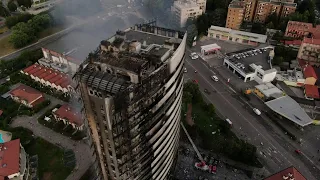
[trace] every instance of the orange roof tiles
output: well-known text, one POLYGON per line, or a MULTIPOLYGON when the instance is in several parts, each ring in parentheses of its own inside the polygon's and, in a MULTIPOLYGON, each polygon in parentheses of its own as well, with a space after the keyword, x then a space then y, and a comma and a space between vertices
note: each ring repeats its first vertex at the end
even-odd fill
POLYGON ((303 43, 313 44, 316 45, 320 45, 320 39, 308 38, 304 38, 303 41, 303 43))
POLYGON ((19 163, 21 162, 19 161, 20 155, 20 141, 21 140, 18 139, 14 140, 0 144, 0 177, 6 177, 13 174, 18 173, 20 170, 19 163))
POLYGON ((319 99, 319 94, 318 87, 313 85, 310 85, 306 84, 305 87, 305 92, 306 96, 310 98, 314 98, 319 99))
POLYGON ((317 77, 316 73, 314 69, 311 65, 306 65, 303 69, 304 76, 305 78, 314 77, 316 80, 317 78, 317 77))
POLYGON ((81 114, 74 109, 69 105, 67 104, 65 104, 62 106, 56 111, 53 113, 55 114, 62 119, 65 119, 71 123, 75 124, 79 126, 81 126, 83 123, 81 114))
POLYGON ((56 86, 60 86, 59 85, 64 88, 66 88, 71 82, 70 78, 65 74, 53 69, 43 66, 37 64, 33 64, 35 65, 32 65, 23 70, 23 72, 27 73, 45 81, 50 81, 48 82, 55 84, 56 86), (63 83, 63 87, 62 85, 63 83))
POLYGON ((292 166, 288 168, 281 171, 266 178, 263 180, 282 180, 285 178, 283 177, 288 177, 288 180, 291 178, 295 180, 306 180, 306 178, 294 167, 292 166))
POLYGON ((15 97, 19 97, 17 98, 22 99, 26 101, 27 101, 28 104, 41 98, 43 95, 42 93, 28 86, 24 85, 21 85, 16 88, 10 91, 10 94, 15 97))

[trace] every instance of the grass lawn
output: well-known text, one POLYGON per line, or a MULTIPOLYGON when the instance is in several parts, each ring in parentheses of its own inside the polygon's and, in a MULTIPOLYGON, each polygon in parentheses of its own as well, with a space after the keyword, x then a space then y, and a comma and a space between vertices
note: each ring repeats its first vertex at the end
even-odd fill
POLYGON ((54 145, 40 138, 37 138, 32 144, 26 147, 26 151, 30 156, 35 155, 37 154, 39 158, 38 166, 38 170, 40 179, 47 180, 59 180, 66 179, 73 169, 74 168, 69 168, 64 166, 64 162, 63 157, 64 156, 63 149, 61 149, 54 145))
POLYGON ((0 47, 1 51, 0 52, 0 56, 3 56, 11 53, 17 50, 18 49, 15 49, 11 43, 9 41, 9 36, 5 37, 1 39, 0 40, 0 47))
POLYGON ((40 37, 37 39, 40 39, 48 36, 58 32, 66 28, 64 27, 66 26, 54 26, 56 27, 51 27, 42 31, 43 32, 40 32, 38 37, 40 37))

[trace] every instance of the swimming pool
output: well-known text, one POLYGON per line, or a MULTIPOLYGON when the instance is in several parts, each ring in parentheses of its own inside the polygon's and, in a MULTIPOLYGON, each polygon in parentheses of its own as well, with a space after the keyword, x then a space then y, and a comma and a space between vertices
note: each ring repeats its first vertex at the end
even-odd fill
POLYGON ((2 137, 2 133, 0 133, 0 143, 4 143, 4 141, 2 137))

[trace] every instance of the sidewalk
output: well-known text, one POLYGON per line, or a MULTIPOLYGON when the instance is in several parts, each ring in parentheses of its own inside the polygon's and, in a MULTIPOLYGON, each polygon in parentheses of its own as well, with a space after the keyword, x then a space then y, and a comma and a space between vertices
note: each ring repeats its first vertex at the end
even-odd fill
POLYGON ((45 112, 49 109, 53 107, 58 104, 63 104, 64 102, 48 95, 45 96, 51 100, 50 105, 31 117, 27 116, 20 116, 15 118, 12 122, 10 126, 13 127, 23 127, 29 129, 33 131, 34 135, 40 137, 53 144, 58 144, 64 148, 73 150, 75 154, 76 158, 76 167, 68 177, 67 180, 79 180, 82 176, 91 165, 92 163, 92 158, 90 155, 90 150, 88 145, 83 141, 75 141, 61 134, 57 133, 50 129, 38 123, 37 119, 45 112))

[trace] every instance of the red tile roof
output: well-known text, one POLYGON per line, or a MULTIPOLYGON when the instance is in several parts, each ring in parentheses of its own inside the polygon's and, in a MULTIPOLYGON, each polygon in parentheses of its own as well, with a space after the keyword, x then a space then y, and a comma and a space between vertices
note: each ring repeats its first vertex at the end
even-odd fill
POLYGON ((316 45, 320 45, 320 39, 310 38, 304 38, 303 41, 303 43, 313 44, 316 45))
POLYGON ((69 105, 67 104, 65 104, 62 106, 56 111, 53 113, 55 114, 62 119, 65 119, 71 123, 73 123, 79 126, 81 126, 83 123, 81 114, 74 109, 69 105))
POLYGON ((37 64, 33 64, 35 65, 32 65, 23 70, 23 72, 27 73, 45 81, 50 81, 48 82, 53 83, 58 86, 60 85, 63 88, 67 88, 71 83, 69 76, 56 70, 43 66, 37 64), (62 85, 63 83, 63 87, 62 85))
POLYGON ((283 180, 285 175, 287 178, 288 176, 290 177, 286 180, 289 180, 291 175, 292 180, 294 177, 294 180, 306 180, 306 178, 294 167, 292 166, 288 168, 281 171, 266 178, 263 180, 283 180))
POLYGON ((20 170, 19 163, 21 162, 19 161, 20 155, 20 141, 21 140, 17 139, 15 140, 14 140, 0 144, 0 177, 5 177, 19 172, 20 170))
POLYGON ((314 69, 311 65, 305 65, 307 66, 303 67, 303 71, 304 75, 305 78, 314 77, 316 80, 317 78, 317 77, 316 73, 314 69))
POLYGON ((43 97, 43 94, 40 92, 28 86, 22 84, 16 88, 10 91, 10 94, 15 97, 18 97, 20 99, 26 100, 28 104, 29 103, 35 103, 32 101, 35 101, 43 97))
POLYGON ((301 45, 302 43, 302 41, 300 40, 286 40, 284 43, 287 45, 301 45))
POLYGON ((319 99, 319 94, 318 87, 313 85, 307 85, 306 83, 305 88, 305 92, 306 96, 310 98, 314 98, 319 99))

